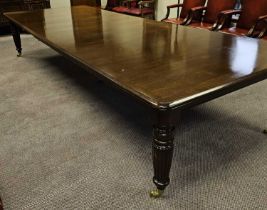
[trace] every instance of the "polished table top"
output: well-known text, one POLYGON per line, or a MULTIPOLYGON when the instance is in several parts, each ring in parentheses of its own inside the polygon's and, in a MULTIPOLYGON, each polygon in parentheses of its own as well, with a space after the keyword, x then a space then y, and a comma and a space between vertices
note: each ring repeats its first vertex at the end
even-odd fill
POLYGON ((195 99, 203 97, 207 94, 222 90, 234 84, 250 80, 259 80, 267 78, 267 41, 263 41, 244 37, 239 37, 206 30, 174 25, 115 13, 86 6, 78 6, 80 7, 51 9, 28 12, 9 13, 5 15, 14 22, 28 31, 40 40, 60 52, 117 84, 121 88, 156 107, 179 107, 189 103, 195 99))

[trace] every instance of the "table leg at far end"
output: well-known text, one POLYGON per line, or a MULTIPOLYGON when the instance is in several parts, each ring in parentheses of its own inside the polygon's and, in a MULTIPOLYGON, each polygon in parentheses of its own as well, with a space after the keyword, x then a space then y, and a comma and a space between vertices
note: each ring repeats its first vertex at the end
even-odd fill
POLYGON ((0 210, 3 210, 3 206, 2 201, 0 196, 0 210))
POLYGON ((10 27, 13 38, 16 48, 17 52, 18 52, 17 56, 20 57, 22 53, 21 43, 20 32, 20 28, 14 24, 15 23, 10 22, 10 27))

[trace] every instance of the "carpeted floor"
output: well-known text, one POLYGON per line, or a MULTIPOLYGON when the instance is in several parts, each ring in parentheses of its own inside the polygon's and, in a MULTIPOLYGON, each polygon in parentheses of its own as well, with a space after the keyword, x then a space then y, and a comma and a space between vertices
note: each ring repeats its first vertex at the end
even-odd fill
POLYGON ((148 198, 148 190, 154 187, 152 183, 151 132, 149 116, 144 108, 132 98, 121 92, 98 80, 65 59, 52 50, 28 35, 24 35, 22 39, 24 51, 23 57, 17 58, 11 37, 0 37, 0 194, 6 209, 143 209, 267 209, 267 136, 260 132, 267 124, 267 81, 263 82, 205 104, 183 113, 181 122, 176 131, 175 150, 171 175, 171 183, 162 198, 156 200, 148 198))

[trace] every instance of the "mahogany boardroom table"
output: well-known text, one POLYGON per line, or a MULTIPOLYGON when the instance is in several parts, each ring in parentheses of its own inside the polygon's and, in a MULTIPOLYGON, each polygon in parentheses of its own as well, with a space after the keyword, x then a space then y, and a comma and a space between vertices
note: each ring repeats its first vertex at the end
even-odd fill
POLYGON ((213 99, 257 82, 267 78, 267 42, 245 37, 240 37, 204 30, 158 22, 151 20, 128 16, 86 6, 52 9, 23 12, 6 13, 5 15, 10 21, 14 39, 19 55, 21 52, 21 48, 19 28, 22 28, 47 45, 74 62, 80 65, 89 71, 138 99, 145 105, 151 108, 154 117, 153 132, 153 157, 154 175, 153 180, 157 189, 150 192, 151 196, 156 197, 160 196, 170 181, 169 176, 172 159, 175 121, 179 120, 179 113, 183 110, 213 99))

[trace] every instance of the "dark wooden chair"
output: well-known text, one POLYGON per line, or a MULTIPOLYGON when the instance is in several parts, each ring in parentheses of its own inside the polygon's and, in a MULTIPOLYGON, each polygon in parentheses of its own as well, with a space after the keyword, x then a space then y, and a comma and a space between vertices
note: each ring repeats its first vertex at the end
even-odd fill
MULTIPOLYGON (((4 12, 10 12, 28 10, 39 9, 50 8, 50 0, 0 0, 0 28, 3 27, 9 27, 9 22, 3 15, 4 12)), ((0 31, 2 30, 1 28, 0 31)))
POLYGON ((242 0, 242 9, 240 10, 231 10, 223 11, 219 16, 220 21, 220 25, 216 28, 222 32, 237 35, 244 35, 252 37, 258 37, 260 32, 264 27, 264 25, 263 20, 267 19, 267 0, 242 0), (238 19, 235 27, 226 27, 226 22, 232 19, 232 16, 237 14, 241 14, 240 15, 239 19, 238 19))
POLYGON ((155 1, 153 0, 126 0, 122 1, 120 6, 117 6, 112 8, 112 11, 120 13, 122 13, 130 15, 143 17, 148 16, 152 16, 152 19, 155 19, 155 1))
POLYGON ((206 28, 211 30, 215 30, 218 25, 218 15, 223 11, 228 10, 232 10, 234 9, 236 4, 236 0, 208 0, 207 6, 202 6, 196 7, 191 9, 190 16, 189 20, 187 21, 186 25, 189 25, 193 27, 202 28, 206 28), (201 21, 193 21, 195 20, 194 16, 199 16, 199 14, 203 14, 202 15, 201 21))
MULTIPOLYGON (((179 3, 180 1, 176 4, 171 5, 167 6, 167 12, 166 16, 162 21, 171 23, 185 25, 187 22, 189 17, 189 13, 192 8, 200 6, 204 6, 206 2, 206 0, 184 0, 183 3, 179 3), (177 8, 177 18, 169 18, 170 12, 172 8, 177 8), (181 9, 181 14, 180 11, 180 7, 181 9)), ((200 16, 198 17, 195 16, 195 20, 196 19, 202 18, 200 16)))

